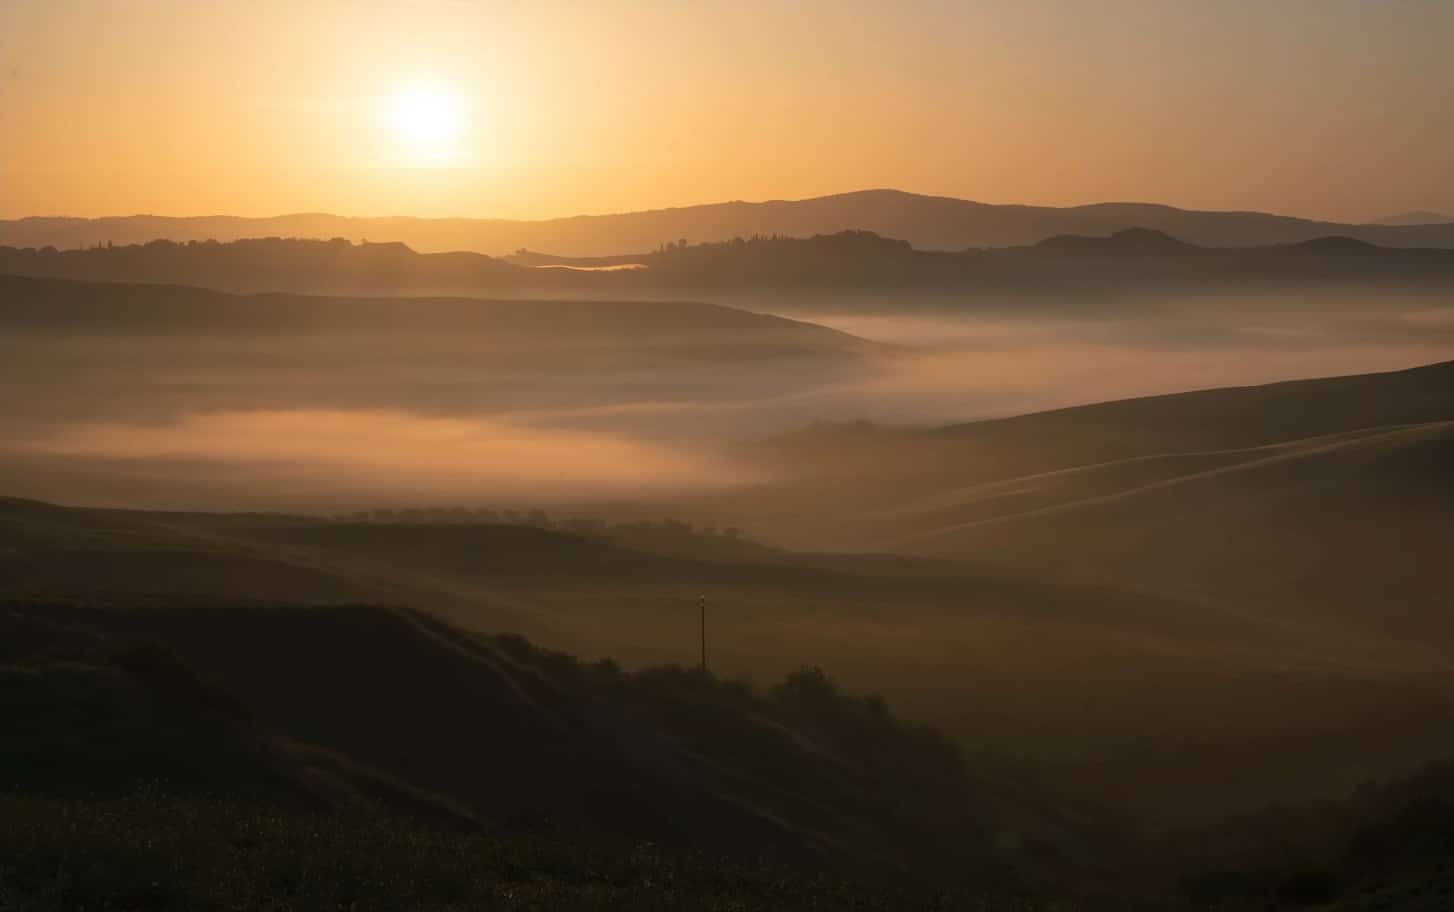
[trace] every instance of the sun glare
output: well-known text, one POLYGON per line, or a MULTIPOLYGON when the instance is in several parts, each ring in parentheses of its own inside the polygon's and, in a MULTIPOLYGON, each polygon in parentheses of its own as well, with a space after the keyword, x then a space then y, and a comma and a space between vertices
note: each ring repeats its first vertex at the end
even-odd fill
POLYGON ((446 87, 435 83, 419 82, 402 88, 387 100, 386 119, 406 159, 413 164, 446 164, 459 155, 459 143, 466 124, 465 110, 458 96, 446 87))

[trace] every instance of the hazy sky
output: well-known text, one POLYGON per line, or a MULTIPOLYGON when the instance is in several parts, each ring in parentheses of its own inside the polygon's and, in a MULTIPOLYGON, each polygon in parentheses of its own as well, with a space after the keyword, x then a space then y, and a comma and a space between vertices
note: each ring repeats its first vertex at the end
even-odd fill
POLYGON ((893 187, 990 201, 1061 205, 1133 198, 1201 208, 1252 208, 1355 221, 1415 208, 1454 212, 1454 4, 1445 0, 1035 0, 548 2, 310 0, 0 0, 0 214, 269 214, 320 209, 342 213, 540 217, 741 199, 794 198, 871 187, 893 187))

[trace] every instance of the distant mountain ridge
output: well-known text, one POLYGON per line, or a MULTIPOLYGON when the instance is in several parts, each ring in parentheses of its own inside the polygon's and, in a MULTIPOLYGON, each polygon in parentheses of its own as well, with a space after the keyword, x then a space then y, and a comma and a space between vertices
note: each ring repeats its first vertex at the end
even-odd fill
POLYGON ((1437 225, 1454 223, 1454 216, 1442 213, 1425 210, 1418 210, 1409 212, 1401 213, 1376 220, 1370 224, 1388 226, 1437 225))
POLYGON ((1321 236, 1294 242, 1237 248, 1200 246, 1158 229, 1131 227, 1106 236, 1059 234, 1028 246, 954 252, 915 249, 908 241, 857 230, 805 237, 757 235, 689 245, 674 243, 635 256, 602 258, 556 256, 526 251, 501 259, 470 252, 420 253, 401 242, 354 244, 340 237, 328 241, 274 237, 226 242, 164 241, 68 250, 0 247, 0 275, 79 280, 197 286, 237 293, 278 292, 350 296, 565 298, 735 301, 732 296, 769 290, 879 293, 913 286, 958 299, 987 290, 1047 295, 1072 290, 1084 297, 1086 280, 1125 291, 1174 286, 1280 286, 1378 281, 1443 289, 1454 283, 1454 249, 1381 247, 1354 236, 1321 236))
POLYGON ((1328 235, 1342 235, 1389 247, 1454 247, 1454 224, 1340 224, 1257 212, 1195 211, 1148 203, 1105 203, 1065 208, 991 204, 879 188, 794 201, 732 202, 602 215, 584 215, 544 220, 387 217, 354 218, 318 213, 303 213, 264 218, 213 216, 182 218, 142 215, 90 219, 35 217, 0 222, 0 245, 69 248, 108 243, 129 244, 163 238, 178 241, 278 236, 403 242, 422 252, 466 250, 498 255, 524 248, 562 256, 612 256, 656 249, 662 244, 676 241, 709 242, 756 234, 806 236, 859 229, 905 240, 920 250, 942 250, 1029 245, 1060 234, 1105 235, 1136 226, 1160 231, 1201 246, 1241 246, 1294 243, 1328 235))

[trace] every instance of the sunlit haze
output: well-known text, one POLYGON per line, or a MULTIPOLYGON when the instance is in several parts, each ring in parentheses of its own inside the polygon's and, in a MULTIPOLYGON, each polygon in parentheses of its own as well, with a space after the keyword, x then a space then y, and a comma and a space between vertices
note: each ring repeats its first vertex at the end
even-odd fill
POLYGON ((1454 0, 0 0, 0 910, 720 910, 1434 912, 1454 887, 1454 0))
POLYGON ((878 186, 1004 203, 1061 205, 1139 199, 1195 208, 1248 209, 1357 221, 1414 209, 1454 210, 1454 85, 1446 62, 1454 34, 1454 5, 1442 0, 1224 0, 877 2, 509 3, 452 0, 195 3, 188 0, 8 0, 0 6, 0 216, 329 212, 348 214, 535 218, 747 199, 796 198, 878 186))

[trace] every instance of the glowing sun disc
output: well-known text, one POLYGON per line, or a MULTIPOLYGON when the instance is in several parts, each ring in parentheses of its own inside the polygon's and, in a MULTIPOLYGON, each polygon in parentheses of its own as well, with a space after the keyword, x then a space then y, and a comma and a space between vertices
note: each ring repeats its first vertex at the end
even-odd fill
POLYGON ((387 122, 400 144, 415 155, 435 159, 448 158, 455 154, 458 140, 465 127, 465 112, 458 98, 444 86, 421 82, 405 87, 388 99, 386 115, 387 122))

